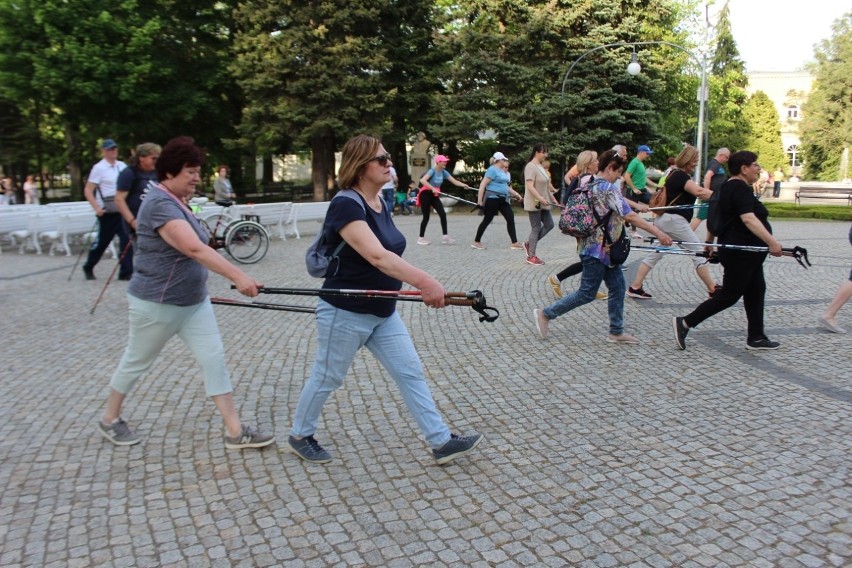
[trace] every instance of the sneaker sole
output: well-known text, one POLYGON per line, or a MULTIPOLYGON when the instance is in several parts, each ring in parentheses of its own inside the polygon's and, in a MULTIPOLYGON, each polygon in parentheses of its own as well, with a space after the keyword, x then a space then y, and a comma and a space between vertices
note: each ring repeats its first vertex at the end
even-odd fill
POLYGON ((270 440, 262 442, 251 443, 245 444, 237 444, 233 443, 225 442, 226 449, 239 449, 260 448, 268 446, 274 443, 276 439, 272 438, 270 440))
POLYGON ((754 350, 758 351, 767 350, 776 350, 780 348, 780 345, 774 347, 752 346, 746 344, 746 350, 754 350))
POLYGON ((444 465, 452 461, 457 458, 461 457, 469 453, 475 449, 484 439, 484 435, 480 435, 480 436, 472 446, 466 450, 459 452, 437 459, 436 461, 438 465, 444 465))
POLYGON ((117 446, 128 446, 135 445, 141 442, 141 440, 137 438, 138 439, 127 441, 121 441, 117 440, 112 437, 107 433, 100 428, 98 428, 99 433, 107 440, 113 444, 117 446))
POLYGON ((685 343, 681 344, 679 340, 679 327, 677 317, 673 317, 672 320, 673 331, 675 336, 675 342, 679 350, 685 350, 686 346, 685 343))
POLYGON ((626 296, 636 299, 642 299, 646 300, 648 299, 652 299, 652 296, 644 296, 636 294, 629 292, 627 292, 626 296))
POLYGON ((608 335, 605 342, 612 344, 619 344, 636 345, 642 343, 637 337, 637 340, 623 340, 611 339, 608 335))
POLYGON ((288 451, 296 455, 301 459, 306 462, 311 463, 316 463, 321 464, 328 463, 332 461, 331 457, 324 459, 310 459, 306 457, 299 452, 288 444, 287 447, 288 451))

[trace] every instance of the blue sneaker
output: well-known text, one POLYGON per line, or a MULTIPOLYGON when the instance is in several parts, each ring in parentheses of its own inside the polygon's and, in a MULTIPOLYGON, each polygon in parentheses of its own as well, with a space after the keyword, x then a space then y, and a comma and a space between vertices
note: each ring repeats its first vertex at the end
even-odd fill
POLYGON ((291 435, 288 440, 291 451, 307 462, 316 463, 329 463, 332 459, 331 454, 320 446, 313 436, 307 436, 299 440, 291 435))
POLYGON ((433 450, 433 455, 439 465, 443 465, 472 451, 483 439, 482 434, 476 434, 469 436, 458 436, 451 433, 451 439, 440 448, 433 450))

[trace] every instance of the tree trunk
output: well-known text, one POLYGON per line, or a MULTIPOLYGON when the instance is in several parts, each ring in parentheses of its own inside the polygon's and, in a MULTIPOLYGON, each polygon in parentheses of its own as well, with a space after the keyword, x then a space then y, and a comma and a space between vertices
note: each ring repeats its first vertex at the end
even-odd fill
POLYGON ((310 141, 312 153, 311 161, 312 163, 312 184, 314 197, 314 201, 327 201, 329 193, 328 180, 334 178, 334 137, 332 132, 328 129, 324 129, 321 133, 313 134, 310 141))
POLYGON ((83 194, 83 177, 82 170, 81 139, 78 124, 66 123, 65 128, 65 137, 69 160, 69 171, 71 179, 71 188, 70 197, 72 201, 79 201, 84 199, 83 194))
MULTIPOLYGON (((400 139, 388 140, 386 147, 387 151, 391 154, 392 158, 399 182, 398 188, 407 188, 410 180, 410 175, 408 165, 408 160, 405 139, 400 139)), ((393 118, 393 132, 398 133, 405 133, 406 123, 404 117, 397 116, 393 118)))

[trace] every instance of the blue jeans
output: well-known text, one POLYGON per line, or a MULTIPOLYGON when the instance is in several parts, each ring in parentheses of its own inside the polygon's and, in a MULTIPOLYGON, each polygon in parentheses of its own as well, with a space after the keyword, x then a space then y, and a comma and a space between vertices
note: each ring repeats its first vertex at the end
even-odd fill
POLYGON ((623 309, 625 291, 626 287, 622 270, 620 266, 608 267, 595 257, 581 255, 582 271, 580 286, 576 291, 558 300, 543 310, 544 315, 550 320, 554 319, 580 306, 593 301, 601 283, 605 282, 609 292, 608 305, 608 312, 610 323, 609 333, 613 335, 621 335, 624 331, 623 309))
POLYGON ((190 306, 179 306, 148 301, 128 294, 130 328, 127 347, 110 383, 112 388, 123 394, 127 394, 138 379, 148 371, 169 339, 176 335, 186 344, 203 370, 207 396, 215 396, 232 392, 232 387, 226 363, 223 344, 212 306, 209 300, 190 306))
POLYGON ((386 203, 389 212, 393 212, 395 205, 395 188, 382 188, 382 194, 383 198, 386 203))
POLYGON ((320 299, 317 305, 316 318, 318 331, 316 359, 309 378, 302 390, 296 409, 291 435, 299 437, 311 436, 315 433, 319 416, 326 400, 332 392, 341 386, 357 351, 365 345, 391 375, 397 384, 407 407, 415 419, 429 446, 434 449, 441 448, 450 438, 450 432, 437 410, 424 376, 420 359, 411 340, 408 331, 397 312, 386 318, 339 309, 320 299))

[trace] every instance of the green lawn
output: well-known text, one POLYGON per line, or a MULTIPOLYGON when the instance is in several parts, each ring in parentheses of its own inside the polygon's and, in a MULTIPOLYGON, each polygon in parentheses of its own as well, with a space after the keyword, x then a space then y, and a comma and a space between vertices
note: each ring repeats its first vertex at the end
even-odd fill
POLYGON ((777 203, 763 201, 764 204, 767 208, 771 218, 789 218, 852 221, 852 207, 848 206, 824 205, 797 205, 793 203, 777 203))

